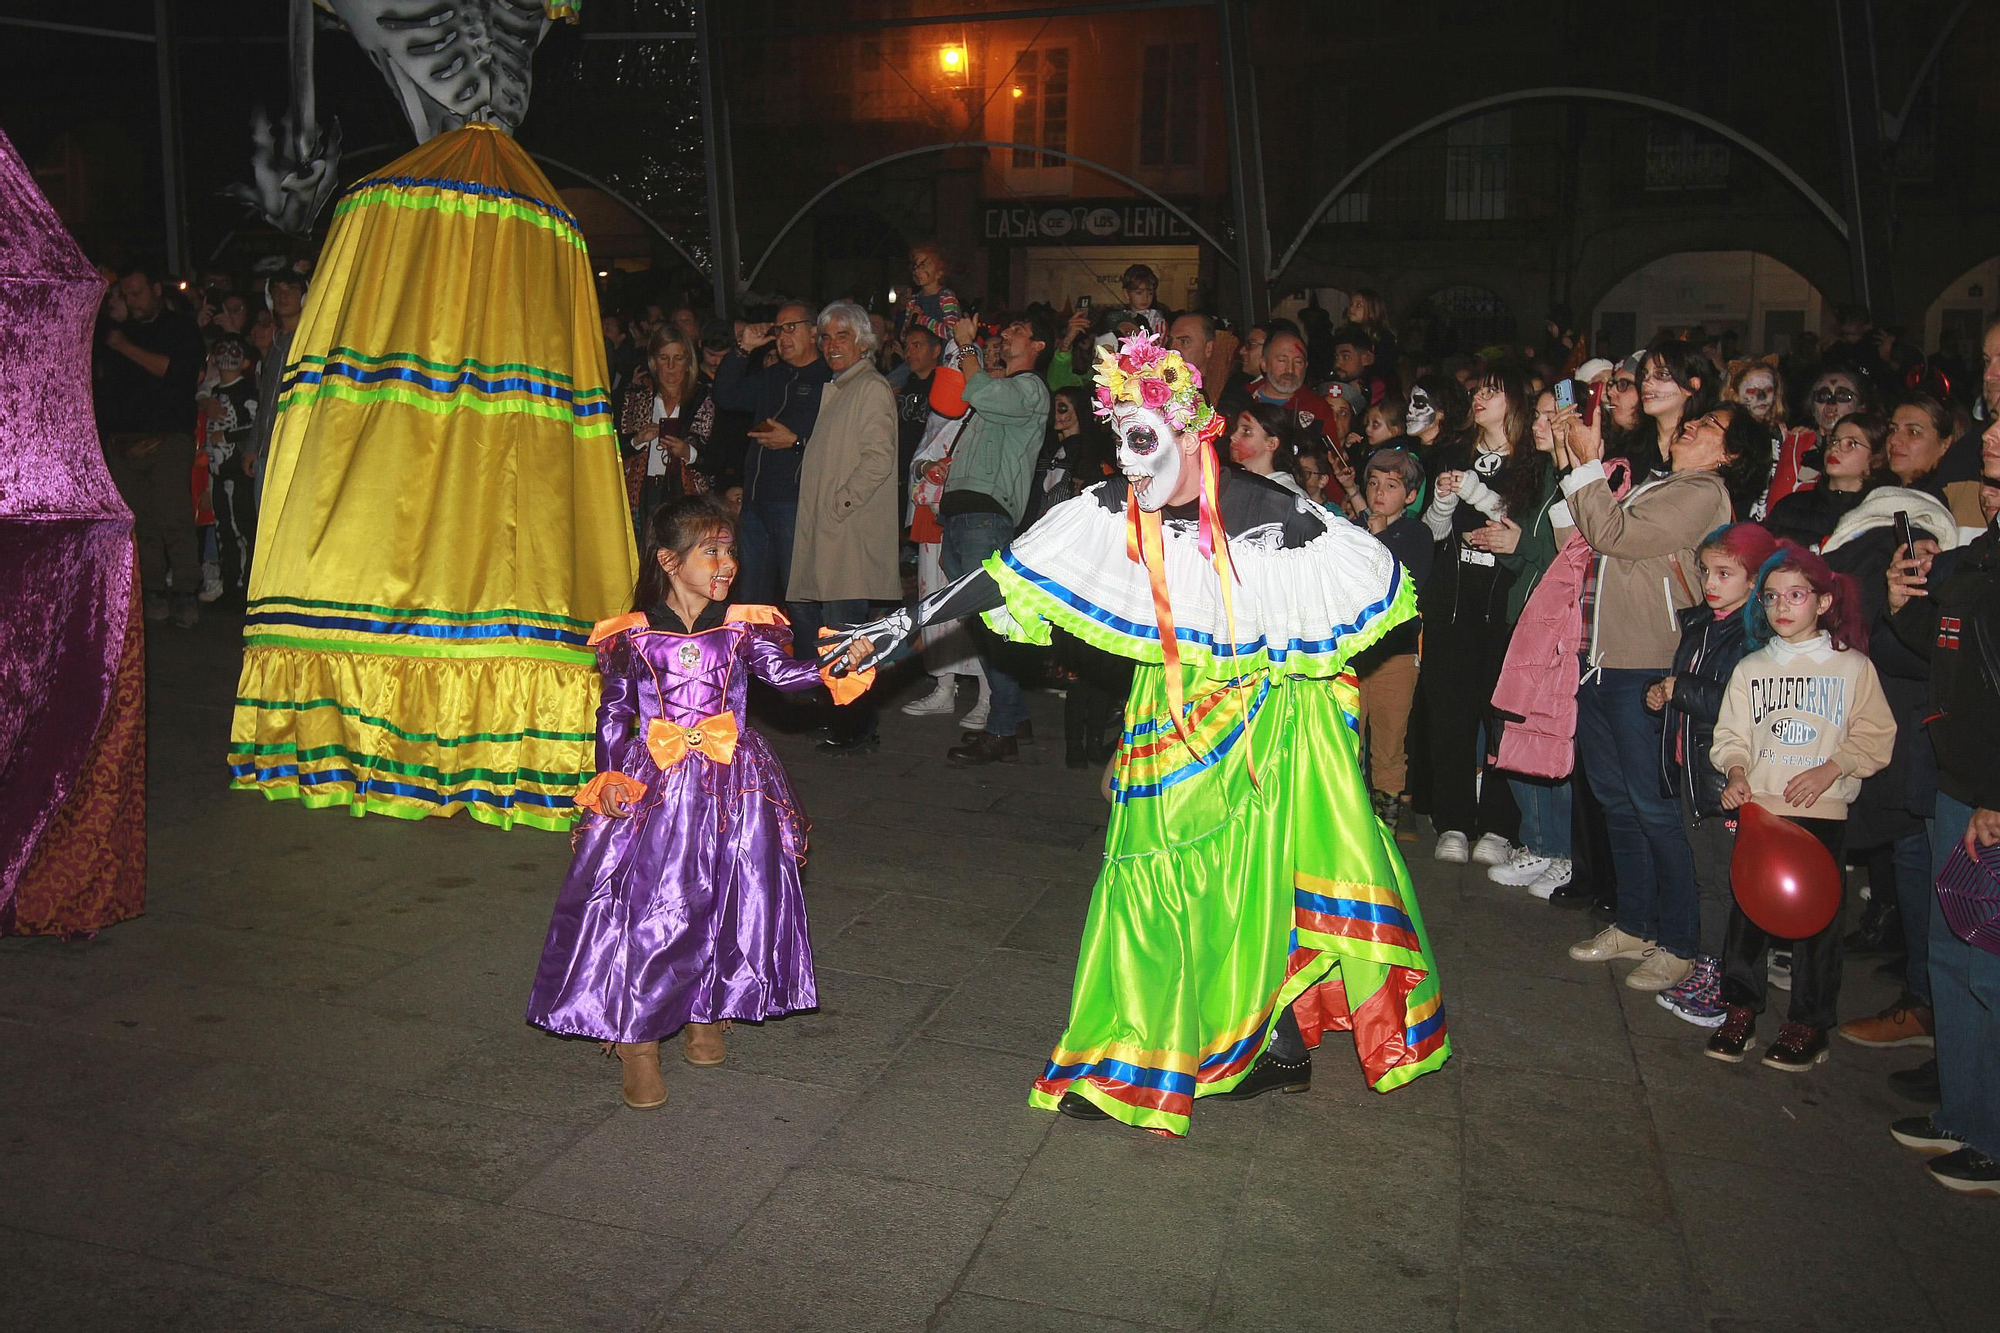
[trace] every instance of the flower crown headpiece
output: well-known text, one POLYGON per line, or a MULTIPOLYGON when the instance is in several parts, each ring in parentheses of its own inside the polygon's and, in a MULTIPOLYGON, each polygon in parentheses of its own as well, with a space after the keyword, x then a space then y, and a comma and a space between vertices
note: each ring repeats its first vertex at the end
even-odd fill
POLYGON ((1150 333, 1143 332, 1121 339, 1117 353, 1101 346, 1098 351, 1095 416, 1109 421, 1115 403, 1126 402, 1156 411, 1177 431, 1196 430, 1204 441, 1211 441, 1222 432, 1223 422, 1201 395, 1203 380, 1199 370, 1186 364, 1179 352, 1160 345, 1150 333))

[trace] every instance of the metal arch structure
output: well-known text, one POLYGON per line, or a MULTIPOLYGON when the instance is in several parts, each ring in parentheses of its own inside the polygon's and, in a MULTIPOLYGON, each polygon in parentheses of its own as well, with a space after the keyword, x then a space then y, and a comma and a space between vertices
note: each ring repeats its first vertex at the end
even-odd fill
POLYGON ((1182 222, 1234 267, 1239 262, 1233 253, 1181 208, 1150 187, 1105 165, 1077 155, 1032 144, 1009 141, 965 140, 910 149, 887 155, 847 171, 818 191, 787 219, 741 283, 741 288, 752 288, 759 273, 794 227, 824 198, 856 177, 896 161, 963 148, 1001 148, 1027 150, 1043 156, 1055 157, 1095 170, 1159 204, 1182 222))
POLYGON ((1653 97, 1607 89, 1573 86, 1549 86, 1503 93, 1460 104, 1392 137, 1357 164, 1318 202, 1290 246, 1265 275, 1267 282, 1276 283, 1290 266, 1310 234, 1332 204, 1384 158, 1418 137, 1487 110, 1528 102, 1580 100, 1636 106, 1697 125, 1744 149, 1779 175, 1822 215, 1844 242, 1850 240, 1847 219, 1796 171, 1764 146, 1726 124, 1688 108, 1653 97))
POLYGON ((707 276, 712 269, 695 258, 672 234, 637 205, 598 179, 564 162, 542 153, 529 152, 534 160, 562 171, 603 193, 622 206, 664 240, 684 259, 697 274, 707 276))

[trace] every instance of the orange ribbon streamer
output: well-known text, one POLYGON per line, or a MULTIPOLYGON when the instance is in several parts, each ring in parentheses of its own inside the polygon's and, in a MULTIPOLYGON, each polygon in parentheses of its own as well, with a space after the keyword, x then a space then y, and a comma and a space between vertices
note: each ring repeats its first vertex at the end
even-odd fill
MULTIPOLYGON (((1127 556, 1147 572, 1162 648, 1165 690, 1172 724, 1180 739, 1197 758, 1186 717, 1185 686, 1166 578, 1161 513, 1142 510, 1128 491, 1127 556)), ((1234 657, 1235 637, 1232 588, 1236 577, 1228 548, 1226 531, 1217 506, 1219 478, 1215 452, 1208 446, 1211 436, 1220 432, 1203 429, 1200 456, 1201 487, 1198 502, 1197 544, 1201 555, 1210 562, 1220 581, 1228 641, 1222 652, 1234 657)), ((1248 772, 1253 787, 1258 785, 1247 707, 1243 722, 1248 772)))
POLYGON ((707 717, 692 727, 654 718, 649 724, 645 740, 646 748, 657 766, 664 771, 683 761, 690 751, 700 752, 716 763, 726 766, 732 762, 739 736, 739 729, 733 714, 726 712, 707 717))

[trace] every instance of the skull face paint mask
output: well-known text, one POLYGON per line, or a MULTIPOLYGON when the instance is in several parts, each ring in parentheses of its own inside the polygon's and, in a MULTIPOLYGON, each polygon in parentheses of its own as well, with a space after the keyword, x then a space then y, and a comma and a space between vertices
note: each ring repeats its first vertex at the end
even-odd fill
POLYGON ((1739 397, 1752 416, 1761 422, 1768 421, 1774 407, 1776 395, 1775 379, 1769 372, 1754 371, 1744 377, 1739 388, 1739 397))
POLYGON ((1436 423, 1437 411, 1423 388, 1419 387, 1412 390, 1406 411, 1405 432, 1412 436, 1419 435, 1436 423))
POLYGON ((1134 499, 1141 510, 1155 513, 1166 505, 1179 484, 1183 458, 1175 430, 1161 415, 1137 405, 1121 405, 1113 410, 1111 419, 1117 442, 1117 464, 1130 483, 1134 499))

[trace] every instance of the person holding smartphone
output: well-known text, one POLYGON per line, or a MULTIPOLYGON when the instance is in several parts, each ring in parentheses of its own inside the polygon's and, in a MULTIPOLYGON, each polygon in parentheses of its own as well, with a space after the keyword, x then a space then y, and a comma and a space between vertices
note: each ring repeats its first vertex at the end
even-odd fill
POLYGON ((802 459, 818 415, 822 388, 833 376, 820 354, 814 310, 802 301, 780 305, 771 322, 746 325, 733 351, 725 355, 715 377, 714 397, 719 408, 752 414, 743 468, 744 504, 738 538, 742 568, 738 585, 741 599, 762 604, 780 604, 790 583, 802 459), (775 347, 776 358, 753 367, 753 357, 766 347, 775 347))

